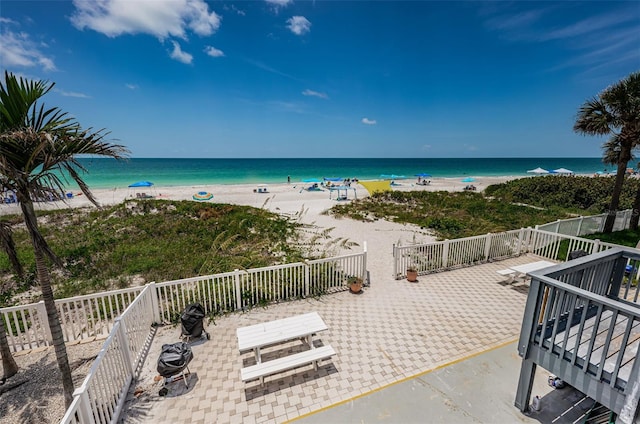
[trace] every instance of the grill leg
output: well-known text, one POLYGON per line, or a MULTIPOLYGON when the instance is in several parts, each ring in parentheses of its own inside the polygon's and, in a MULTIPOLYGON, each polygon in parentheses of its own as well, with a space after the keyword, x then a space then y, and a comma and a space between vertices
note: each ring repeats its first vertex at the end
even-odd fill
POLYGON ((187 375, 191 374, 190 373, 190 370, 188 369, 188 365, 185 369, 182 370, 182 377, 184 381, 185 385, 187 389, 189 388, 187 380, 187 375), (185 370, 186 368, 187 373, 185 375, 185 370))

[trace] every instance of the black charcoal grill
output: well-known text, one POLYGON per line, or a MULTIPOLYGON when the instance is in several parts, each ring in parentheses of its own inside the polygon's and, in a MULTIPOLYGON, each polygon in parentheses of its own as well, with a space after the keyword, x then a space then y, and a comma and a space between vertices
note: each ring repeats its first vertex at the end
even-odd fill
POLYGON ((158 359, 157 370, 159 374, 163 377, 163 387, 159 393, 162 397, 168 393, 166 386, 167 383, 177 380, 178 375, 183 379, 187 388, 188 386, 186 375, 190 373, 188 365, 193 358, 193 354, 191 348, 188 343, 182 342, 171 344, 165 344, 162 346, 161 353, 158 359))
POLYGON ((202 305, 198 303, 192 303, 194 304, 189 304, 181 314, 182 334, 183 339, 188 341, 192 338, 205 337, 209 340, 210 336, 204 329, 203 321, 205 316, 205 311, 202 305))

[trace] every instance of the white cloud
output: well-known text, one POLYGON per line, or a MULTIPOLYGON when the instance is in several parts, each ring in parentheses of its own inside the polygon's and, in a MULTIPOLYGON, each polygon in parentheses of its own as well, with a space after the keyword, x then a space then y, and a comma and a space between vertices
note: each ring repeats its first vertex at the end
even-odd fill
POLYGON ((206 46, 204 50, 204 52, 208 55, 212 57, 222 57, 224 56, 224 52, 212 46, 206 46))
POLYGON ((140 87, 138 85, 130 83, 126 83, 128 84, 125 84, 125 87, 131 90, 136 90, 140 87))
POLYGON ((111 37, 115 37, 124 34, 150 34, 162 40, 171 36, 186 39, 186 29, 190 30, 201 36, 211 35, 220 28, 221 17, 214 12, 209 12, 207 3, 203 0, 164 0, 160 1, 152 0, 96 0, 92 1, 82 0, 72 0, 76 9, 71 17, 72 24, 79 29, 88 28, 111 37))
POLYGON ((85 98, 91 98, 91 97, 83 93, 75 92, 69 92, 59 89, 54 89, 54 91, 65 97, 85 98))
POLYGON ((308 89, 306 89, 301 93, 306 96, 311 96, 326 99, 328 99, 328 95, 325 93, 318 92, 308 89))
POLYGON ((302 35, 310 31, 311 26, 311 22, 306 19, 305 17, 301 16, 294 16, 287 20, 288 25, 287 26, 294 34, 298 35, 302 35))
POLYGON ((57 70, 53 59, 45 55, 38 47, 35 43, 31 41, 28 34, 9 31, 3 31, 0 35, 0 44, 2 47, 0 50, 0 63, 2 63, 4 68, 13 67, 40 67, 44 70, 49 71, 57 70))
POLYGON ((365 117, 360 121, 364 124, 369 125, 376 125, 377 123, 377 121, 375 120, 371 120, 365 117))
POLYGON ((191 64, 193 59, 192 55, 183 51, 182 50, 178 42, 174 41, 170 41, 173 45, 173 49, 170 55, 171 58, 186 64, 191 64))

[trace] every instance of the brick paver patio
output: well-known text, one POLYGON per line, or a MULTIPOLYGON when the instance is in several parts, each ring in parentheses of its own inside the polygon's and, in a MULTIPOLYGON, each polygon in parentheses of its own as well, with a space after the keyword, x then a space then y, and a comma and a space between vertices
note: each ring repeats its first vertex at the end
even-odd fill
MULTIPOLYGON (((152 382, 161 344, 179 341, 180 326, 169 326, 158 329, 141 374, 141 380, 132 384, 131 393, 136 386, 146 389, 137 399, 130 395, 122 415, 122 423, 243 423, 282 422, 372 391, 389 384, 516 339, 519 334, 526 297, 526 287, 499 284, 505 279, 495 272, 511 265, 522 264, 539 260, 532 255, 419 277, 419 283, 379 278, 360 295, 343 292, 318 298, 287 302, 219 318, 205 326, 212 339, 193 342, 194 358, 190 365, 189 389, 180 381, 170 383, 167 397, 159 397, 157 385, 152 382), (314 337, 317 344, 330 344, 338 353, 332 359, 322 362, 317 372, 312 365, 265 378, 265 385, 261 387, 259 381, 244 383, 240 380, 240 368, 253 360, 252 353, 240 354, 237 349, 236 331, 238 327, 287 317, 317 310, 330 329, 314 337)), ((263 355, 277 356, 284 349, 294 351, 301 348, 301 342, 297 341, 264 350, 263 355)))

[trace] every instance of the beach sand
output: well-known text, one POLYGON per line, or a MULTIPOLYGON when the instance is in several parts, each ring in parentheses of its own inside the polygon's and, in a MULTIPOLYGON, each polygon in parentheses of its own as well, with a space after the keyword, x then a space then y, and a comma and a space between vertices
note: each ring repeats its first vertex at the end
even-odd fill
MULTIPOLYGON (((388 280, 392 278, 392 246, 416 243, 428 243, 436 240, 430 232, 415 225, 395 223, 381 220, 374 222, 360 222, 345 218, 338 219, 323 213, 333 206, 346 200, 336 200, 336 192, 322 191, 308 191, 304 189, 310 184, 292 182, 291 184, 266 184, 267 193, 257 191, 258 185, 202 185, 171 187, 96 189, 92 191, 99 203, 104 206, 116 204, 128 199, 135 199, 138 193, 145 193, 159 199, 182 200, 193 200, 193 195, 199 192, 209 192, 215 196, 205 203, 219 203, 244 205, 267 209, 271 211, 294 219, 306 226, 305 231, 312 236, 318 234, 329 234, 316 248, 324 250, 327 256, 359 252, 367 245, 367 265, 372 282, 388 280)), ((417 180, 400 180, 391 188, 395 191, 423 190, 432 191, 462 191, 466 185, 473 184, 480 192, 489 185, 504 182, 518 177, 476 177, 472 183, 462 182, 460 178, 432 178, 429 186, 417 185, 417 180)), ((92 204, 83 196, 74 191, 74 197, 63 202, 43 202, 35 204, 37 209, 52 209, 86 207, 92 204)), ((0 205, 0 214, 20 214, 18 205, 0 205)), ((361 184, 352 184, 358 199, 369 196, 367 191, 361 184)), ((349 190, 348 195, 351 202, 354 197, 354 192, 349 190)))

